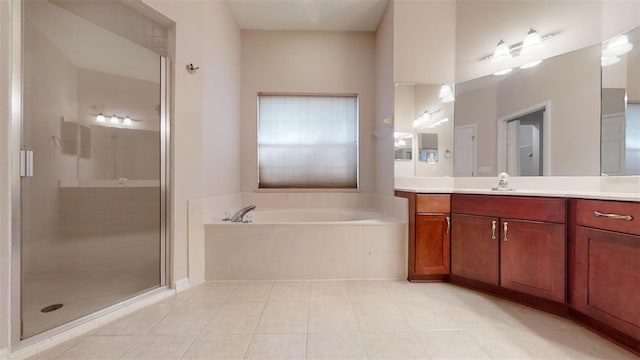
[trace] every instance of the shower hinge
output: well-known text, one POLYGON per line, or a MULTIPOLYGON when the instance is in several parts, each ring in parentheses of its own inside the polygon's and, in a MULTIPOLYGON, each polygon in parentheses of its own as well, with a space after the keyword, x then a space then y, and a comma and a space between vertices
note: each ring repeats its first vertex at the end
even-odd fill
POLYGON ((33 177, 33 151, 29 150, 20 150, 20 177, 33 177))

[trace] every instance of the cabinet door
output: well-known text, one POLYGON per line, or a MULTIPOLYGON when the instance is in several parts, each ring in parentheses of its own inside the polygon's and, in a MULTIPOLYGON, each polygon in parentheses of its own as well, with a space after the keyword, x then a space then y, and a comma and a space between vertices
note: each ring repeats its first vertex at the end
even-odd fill
POLYGON ((578 226, 576 230, 576 242, 575 246, 576 262, 574 296, 576 309, 581 312, 593 318, 611 326, 635 338, 640 340, 640 236, 631 235, 601 230, 586 228, 578 226))
POLYGON ((415 257, 415 270, 416 274, 425 275, 442 275, 449 274, 450 268, 450 220, 449 215, 417 215, 416 220, 415 257))
POLYGON ((500 244, 501 250, 501 286, 507 288, 559 302, 565 302, 565 225, 552 223, 526 221, 509 219, 501 219, 501 235, 500 244))
POLYGON ((495 285, 499 284, 499 236, 498 219, 490 217, 453 214, 451 219, 452 223, 451 237, 452 267, 452 274, 476 280, 495 285))

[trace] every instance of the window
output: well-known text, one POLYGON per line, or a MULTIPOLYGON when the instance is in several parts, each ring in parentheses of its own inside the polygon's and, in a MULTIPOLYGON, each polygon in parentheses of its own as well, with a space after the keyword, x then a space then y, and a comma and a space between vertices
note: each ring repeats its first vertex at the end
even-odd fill
POLYGON ((344 96, 286 95, 258 94, 258 142, 259 188, 349 188, 356 189, 358 184, 358 98, 354 95, 344 96))

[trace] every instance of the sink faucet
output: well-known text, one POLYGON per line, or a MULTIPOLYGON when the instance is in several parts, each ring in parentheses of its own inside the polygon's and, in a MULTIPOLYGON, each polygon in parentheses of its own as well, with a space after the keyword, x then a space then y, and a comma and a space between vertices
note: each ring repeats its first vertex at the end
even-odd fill
POLYGON ((499 180, 498 182, 498 186, 493 188, 492 189, 492 190, 501 191, 515 191, 515 188, 511 188, 509 185, 509 176, 508 174, 503 172, 498 175, 499 180))
POLYGON ((234 222, 244 222, 246 221, 245 216, 251 211, 255 209, 256 209, 256 205, 250 205, 246 207, 239 210, 233 215, 229 221, 234 222))

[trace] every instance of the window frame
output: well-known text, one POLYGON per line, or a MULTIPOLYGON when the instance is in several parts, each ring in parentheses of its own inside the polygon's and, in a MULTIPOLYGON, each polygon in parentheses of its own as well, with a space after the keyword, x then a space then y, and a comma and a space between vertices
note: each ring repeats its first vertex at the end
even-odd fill
POLYGON ((356 93, 314 93, 292 92, 258 92, 256 96, 256 164, 257 185, 256 192, 360 192, 360 125, 360 96, 356 93), (313 188, 293 187, 261 188, 260 185, 260 96, 283 97, 345 97, 354 98, 356 102, 356 133, 355 137, 356 145, 356 187, 352 188, 313 188))

